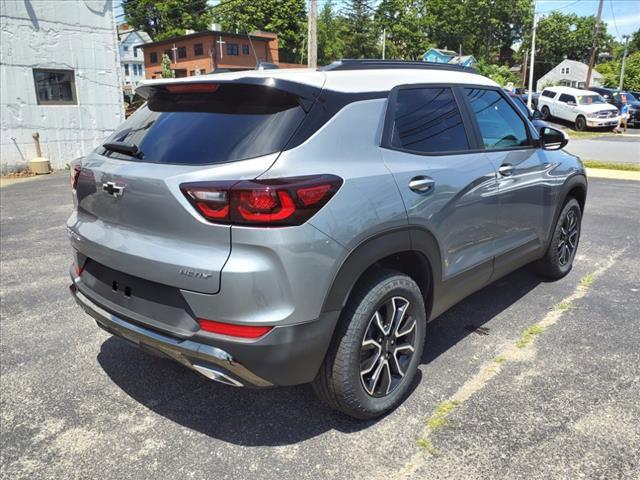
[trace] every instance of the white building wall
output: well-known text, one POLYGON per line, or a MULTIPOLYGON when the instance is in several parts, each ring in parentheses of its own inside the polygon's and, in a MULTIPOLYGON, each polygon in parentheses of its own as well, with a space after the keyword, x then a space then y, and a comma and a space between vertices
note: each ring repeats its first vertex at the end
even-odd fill
MULTIPOLYGON (((536 90, 540 91, 547 85, 555 84, 579 88, 583 88, 586 78, 588 70, 588 65, 568 59, 563 61, 539 79, 536 84, 536 90)), ((592 86, 600 86, 602 77, 597 71, 593 70, 591 82, 592 86)))
POLYGON ((112 0, 32 0, 8 1, 0 0, 0 99, 1 117, 0 166, 3 172, 23 167, 36 155, 32 134, 39 131, 43 157, 48 157, 54 168, 62 168, 73 159, 88 153, 105 139, 124 119, 118 48, 112 0), (32 68, 74 69, 77 105, 38 105, 32 68))

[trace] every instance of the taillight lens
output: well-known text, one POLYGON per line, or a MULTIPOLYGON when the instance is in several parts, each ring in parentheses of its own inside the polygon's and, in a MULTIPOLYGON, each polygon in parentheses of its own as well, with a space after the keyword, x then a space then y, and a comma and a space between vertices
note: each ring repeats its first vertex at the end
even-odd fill
POLYGON ((197 319, 202 330, 214 333, 243 338, 255 339, 263 336, 273 328, 272 326, 250 326, 224 323, 205 319, 197 319))
POLYGON ((72 190, 76 190, 82 166, 80 158, 73 160, 70 164, 70 178, 72 190))
POLYGON ((304 223, 326 204, 338 190, 342 184, 342 179, 332 175, 313 176, 233 182, 206 182, 181 184, 180 188, 185 196, 204 218, 215 223, 261 226, 292 226, 304 223))

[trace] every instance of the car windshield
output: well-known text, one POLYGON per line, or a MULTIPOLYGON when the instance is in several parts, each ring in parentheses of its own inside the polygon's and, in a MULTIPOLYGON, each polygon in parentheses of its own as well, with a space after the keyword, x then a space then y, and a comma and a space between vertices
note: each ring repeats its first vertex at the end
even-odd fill
POLYGON ((627 102, 637 102, 638 100, 634 95, 629 92, 622 92, 620 95, 620 97, 626 97, 627 102))
POLYGON ((599 104, 603 104, 607 103, 603 97, 597 94, 592 94, 588 95, 578 95, 577 100, 578 104, 583 105, 599 104))

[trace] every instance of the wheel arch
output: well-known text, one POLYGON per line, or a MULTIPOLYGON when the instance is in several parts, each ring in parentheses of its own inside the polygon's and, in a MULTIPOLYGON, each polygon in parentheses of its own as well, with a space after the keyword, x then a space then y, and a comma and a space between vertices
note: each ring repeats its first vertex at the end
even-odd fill
POLYGON ((579 203, 581 210, 581 214, 584 214, 584 209, 586 204, 587 188, 587 180, 585 175, 580 173, 581 174, 575 174, 567 179, 561 188, 561 192, 558 196, 559 201, 556 204, 554 212, 553 221, 550 226, 550 230, 547 236, 547 249, 549 244, 559 216, 566 202, 569 197, 575 198, 579 203))
POLYGON ((440 250, 434 236, 426 230, 415 228, 407 228, 383 233, 366 240, 353 250, 342 264, 333 280, 331 288, 325 298, 323 312, 340 310, 344 307, 353 290, 366 276, 372 269, 387 268, 397 270, 410 276, 419 286, 425 300, 426 314, 429 319, 433 304, 434 294, 441 279, 441 261, 440 250))

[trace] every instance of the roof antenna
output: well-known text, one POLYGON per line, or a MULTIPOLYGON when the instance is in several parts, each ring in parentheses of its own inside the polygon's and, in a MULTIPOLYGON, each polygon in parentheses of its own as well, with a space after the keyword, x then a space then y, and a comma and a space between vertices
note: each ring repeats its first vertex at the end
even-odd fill
POLYGON ((251 39, 249 33, 245 31, 250 44, 255 60, 256 64, 255 70, 260 70, 260 62, 257 55, 251 39))

